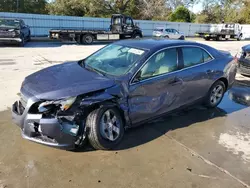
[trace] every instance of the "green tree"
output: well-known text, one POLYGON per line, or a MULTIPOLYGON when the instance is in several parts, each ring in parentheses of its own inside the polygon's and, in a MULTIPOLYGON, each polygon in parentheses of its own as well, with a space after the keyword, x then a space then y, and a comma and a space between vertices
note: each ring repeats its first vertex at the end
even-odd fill
POLYGON ((50 14, 60 15, 79 16, 105 17, 109 17, 113 14, 117 13, 128 14, 135 17, 135 18, 139 18, 140 13, 139 6, 140 5, 139 0, 94 0, 96 1, 88 0, 55 0, 48 5, 47 8, 50 14))
POLYGON ((221 23, 222 21, 226 22, 237 23, 250 23, 246 21, 248 16, 249 16, 250 10, 249 0, 208 0, 203 2, 203 9, 196 17, 196 22, 199 23, 221 23))
POLYGON ((56 0, 47 5, 47 9, 49 13, 50 14, 59 15, 76 16, 83 16, 86 14, 87 10, 86 6, 85 1, 81 0, 56 0))
POLYGON ((193 15, 191 11, 189 11, 189 9, 183 6, 179 6, 175 11, 170 14, 169 19, 170 21, 177 22, 192 22, 193 15))
POLYGON ((173 10, 175 10, 177 7, 182 6, 186 7, 188 7, 186 8, 191 7, 198 2, 200 1, 198 0, 167 0, 166 2, 167 6, 168 6, 173 10))
POLYGON ((0 3, 0 11, 5 12, 13 12, 30 13, 39 13, 44 14, 42 13, 47 13, 46 8, 45 9, 47 2, 46 0, 1 0, 0 3))

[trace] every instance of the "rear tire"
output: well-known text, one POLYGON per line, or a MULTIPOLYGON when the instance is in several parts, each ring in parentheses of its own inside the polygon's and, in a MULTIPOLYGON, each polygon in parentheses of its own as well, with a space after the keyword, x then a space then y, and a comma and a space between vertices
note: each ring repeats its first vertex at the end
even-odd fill
POLYGON ((226 90, 226 88, 224 82, 223 82, 219 80, 217 81, 213 84, 209 90, 209 92, 208 92, 204 102, 205 106, 209 108, 214 108, 219 105, 224 96, 224 94, 226 90))
POLYGON ((216 41, 220 41, 224 38, 221 36, 217 36, 216 39, 216 41))
POLYGON ((112 149, 120 143, 123 138, 124 132, 124 127, 122 118, 119 111, 115 108, 113 108, 101 107, 91 112, 88 116, 86 120, 87 132, 88 139, 93 148, 98 149, 104 150, 108 150, 112 149))
POLYGON ((81 43, 84 44, 90 45, 91 44, 94 42, 94 36, 90 34, 85 34, 87 35, 83 35, 81 39, 81 43))
POLYGON ((185 40, 185 37, 183 35, 178 39, 182 40, 185 40))
POLYGON ((163 38, 168 39, 169 39, 169 36, 167 35, 163 38))

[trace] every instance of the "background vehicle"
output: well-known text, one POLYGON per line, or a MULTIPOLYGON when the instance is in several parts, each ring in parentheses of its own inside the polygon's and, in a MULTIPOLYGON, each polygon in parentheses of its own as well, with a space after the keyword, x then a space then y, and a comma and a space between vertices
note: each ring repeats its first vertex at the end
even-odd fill
POLYGON ((220 40, 227 39, 225 40, 232 39, 237 39, 239 42, 243 37, 242 31, 242 27, 240 24, 234 23, 230 23, 226 24, 222 24, 214 25, 210 28, 210 30, 206 32, 199 32, 195 35, 202 37, 206 40, 210 40, 211 39, 219 41, 220 40))
POLYGON ((240 80, 235 82, 233 87, 229 90, 228 95, 229 93, 229 98, 235 102, 242 105, 249 106, 250 106, 250 81, 246 80, 240 80))
POLYGON ((160 37, 172 39, 180 39, 184 40, 185 38, 184 34, 180 32, 175 29, 163 27, 156 27, 154 30, 152 35, 154 36, 152 37, 160 37))
POLYGON ((69 149, 82 145, 83 141, 87 138, 95 149, 111 149, 121 142, 124 133, 124 129, 144 123, 182 108, 201 102, 209 108, 214 108, 220 103, 225 92, 233 85, 236 72, 236 63, 231 55, 202 44, 177 40, 149 40, 124 40, 108 45, 86 58, 77 62, 68 62, 43 69, 26 77, 22 84, 20 100, 14 103, 12 109, 12 116, 15 123, 21 127, 23 137, 29 140, 55 147, 69 149))
POLYGON ((142 38, 143 34, 140 28, 135 24, 134 23, 132 18, 131 17, 120 14, 113 14, 111 18, 111 22, 110 29, 108 30, 84 29, 86 28, 78 29, 71 28, 65 29, 52 29, 49 31, 51 40, 52 39, 59 39, 76 41, 81 44, 92 44, 95 40, 99 41, 103 41, 116 40, 130 38, 142 38))
POLYGON ((243 46, 242 49, 241 53, 239 54, 238 65, 238 72, 243 75, 250 76, 250 45, 245 45, 247 46, 243 46))
POLYGON ((6 18, 0 18, 0 43, 16 43, 20 46, 24 46, 25 42, 30 40, 31 34, 29 26, 25 25, 24 21, 20 19, 6 18))

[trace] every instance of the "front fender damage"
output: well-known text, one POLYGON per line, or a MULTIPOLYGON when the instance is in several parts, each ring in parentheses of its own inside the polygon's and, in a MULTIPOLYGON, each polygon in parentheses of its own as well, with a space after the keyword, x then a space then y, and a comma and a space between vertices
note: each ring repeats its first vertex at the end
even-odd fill
POLYGON ((62 111, 60 108, 54 109, 54 117, 57 119, 61 126, 61 131, 74 137, 75 137, 75 147, 81 147, 85 145, 86 138, 87 134, 87 128, 85 123, 86 119, 90 112, 97 108, 104 107, 116 107, 120 111, 124 121, 125 129, 131 125, 130 120, 128 114, 128 110, 127 93, 128 93, 126 89, 124 89, 126 85, 119 84, 119 85, 105 89, 78 96, 75 102, 68 110, 62 111))
POLYGON ((128 93, 126 87, 127 89, 126 85, 121 84, 110 88, 108 88, 102 92, 99 92, 88 97, 82 99, 80 106, 82 106, 84 108, 100 107, 117 107, 123 115, 125 123, 125 129, 128 125, 128 128, 131 124, 128 113, 129 109, 128 107, 127 94, 128 93))

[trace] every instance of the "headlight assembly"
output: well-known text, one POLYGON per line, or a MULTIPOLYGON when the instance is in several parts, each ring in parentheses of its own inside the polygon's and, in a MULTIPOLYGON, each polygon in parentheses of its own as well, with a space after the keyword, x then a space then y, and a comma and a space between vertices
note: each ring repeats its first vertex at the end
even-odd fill
POLYGON ((51 105, 60 106, 60 109, 63 111, 65 111, 69 109, 75 101, 76 99, 76 97, 70 97, 70 98, 54 101, 46 101, 41 103, 38 107, 38 111, 41 112, 41 113, 46 111, 50 109, 51 107, 51 105))

